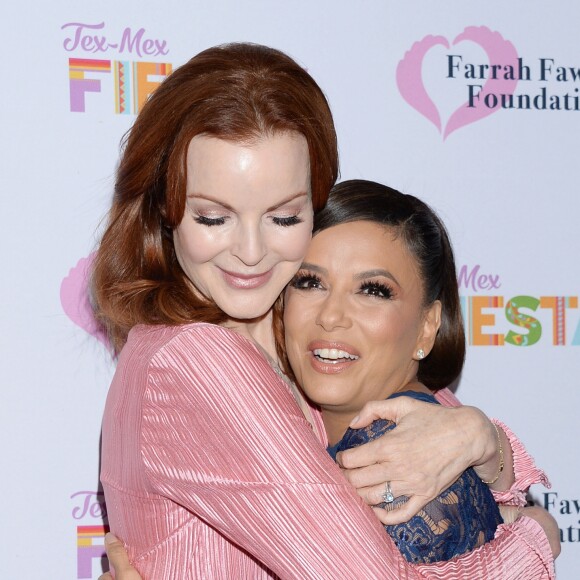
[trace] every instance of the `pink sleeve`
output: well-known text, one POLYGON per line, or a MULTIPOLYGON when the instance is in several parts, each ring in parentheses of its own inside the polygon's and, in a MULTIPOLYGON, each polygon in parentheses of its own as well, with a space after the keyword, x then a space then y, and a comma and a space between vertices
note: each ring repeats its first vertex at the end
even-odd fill
MULTIPOLYGON (((513 464, 515 477, 515 481, 509 490, 501 491, 492 491, 496 501, 501 504, 525 506, 526 502, 526 493, 530 485, 540 483, 547 487, 551 487, 550 483, 544 471, 536 467, 534 460, 529 454, 522 443, 512 431, 503 423, 495 419, 490 420, 504 431, 510 443, 513 454, 513 464)), ((443 389, 435 394, 435 396, 441 404, 452 407, 461 405, 460 402, 450 390, 443 389)))
POLYGON ((540 524, 531 518, 521 517, 514 523, 509 525, 502 524, 498 527, 494 540, 464 557, 441 563, 416 566, 420 571, 425 573, 429 578, 448 580, 506 578, 515 578, 541 580, 555 579, 554 563, 548 540, 540 524))
POLYGON ((495 419, 491 419, 496 425, 504 431, 510 443, 513 454, 513 458, 515 479, 514 483, 509 490, 503 491, 492 491, 496 502, 502 504, 526 506, 526 493, 530 485, 540 483, 549 489, 551 485, 544 471, 536 467, 534 460, 528 453, 522 443, 510 429, 503 423, 495 419))
MULTIPOLYGON (((371 510, 362 501, 318 442, 288 390, 251 343, 224 328, 198 326, 182 332, 154 356, 150 364, 142 430, 142 452, 144 467, 152 489, 186 507, 283 578, 325 578, 354 577, 398 579, 441 577, 442 566, 420 568, 409 564, 402 557, 371 510)), ((474 578, 474 572, 481 571, 482 577, 521 578, 523 570, 525 577, 544 578, 536 572, 551 566, 546 550, 547 541, 537 530, 511 527, 517 531, 505 533, 479 550, 453 561, 452 568, 457 578, 474 578), (519 565, 517 574, 510 573, 519 565)))

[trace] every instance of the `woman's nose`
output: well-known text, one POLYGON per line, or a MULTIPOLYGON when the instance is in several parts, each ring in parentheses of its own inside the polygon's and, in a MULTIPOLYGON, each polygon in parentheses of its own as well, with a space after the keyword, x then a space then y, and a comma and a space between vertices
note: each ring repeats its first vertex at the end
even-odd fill
POLYGON ((259 223, 241 223, 237 229, 236 236, 231 252, 247 266, 254 266, 260 263, 267 252, 267 244, 259 223))
POLYGON ((340 328, 347 328, 351 326, 352 321, 345 298, 336 291, 329 290, 326 298, 321 304, 316 316, 315 322, 325 330, 330 331, 340 328))

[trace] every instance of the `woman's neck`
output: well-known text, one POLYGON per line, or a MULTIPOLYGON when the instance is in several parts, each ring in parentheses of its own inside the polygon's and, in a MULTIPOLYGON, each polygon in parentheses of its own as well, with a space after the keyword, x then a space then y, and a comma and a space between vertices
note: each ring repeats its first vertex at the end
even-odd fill
MULTIPOLYGON (((360 412, 362 408, 350 409, 342 409, 335 407, 321 407, 323 421, 329 444, 334 445, 342 439, 351 422, 360 412)), ((384 397, 386 398, 395 392, 412 391, 433 394, 424 384, 418 382, 416 378, 393 390, 384 397)))
POLYGON ((257 319, 247 320, 240 320, 230 319, 222 325, 244 336, 256 344, 271 357, 274 361, 279 362, 277 357, 274 336, 272 326, 272 311, 270 310, 263 316, 257 319))
POLYGON ((329 445, 334 445, 340 441, 348 428, 350 423, 359 412, 348 412, 342 413, 339 411, 322 408, 321 411, 324 425, 329 445))
POLYGON ((288 386, 303 414, 314 430, 315 426, 311 410, 303 394, 291 380, 283 374, 280 368, 280 362, 277 355, 272 325, 272 311, 269 311, 265 316, 255 320, 250 321, 230 320, 223 325, 239 333, 255 343, 264 354, 278 374, 281 376, 288 386))

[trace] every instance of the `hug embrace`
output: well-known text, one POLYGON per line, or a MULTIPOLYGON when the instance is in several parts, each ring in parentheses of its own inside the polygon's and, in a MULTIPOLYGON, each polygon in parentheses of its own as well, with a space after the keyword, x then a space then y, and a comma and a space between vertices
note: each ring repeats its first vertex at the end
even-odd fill
POLYGON ((453 256, 445 228, 431 209, 416 198, 362 179, 338 184, 337 137, 326 98, 309 74, 285 54, 259 45, 235 44, 209 48, 172 73, 151 96, 127 137, 119 167, 108 223, 97 253, 92 279, 94 307, 120 356, 107 400, 103 425, 101 477, 112 531, 124 542, 131 566, 115 542, 110 553, 119 579, 235 578, 553 578, 553 558, 559 550, 555 522, 543 510, 525 508, 525 492, 531 483, 548 481, 510 430, 472 407, 462 407, 447 388, 461 372, 465 349, 453 256))

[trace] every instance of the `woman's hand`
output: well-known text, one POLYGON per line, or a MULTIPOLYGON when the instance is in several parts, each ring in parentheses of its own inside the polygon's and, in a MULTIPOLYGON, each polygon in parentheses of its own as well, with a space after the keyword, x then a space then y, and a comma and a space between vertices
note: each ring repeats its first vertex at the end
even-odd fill
MULTIPOLYGON (((105 546, 108 558, 112 568, 115 572, 115 580, 143 580, 136 569, 130 564, 128 556, 122 542, 116 538, 113 534, 107 533, 105 537, 105 546)), ((108 572, 99 577, 99 580, 113 580, 112 574, 108 572)))
POLYGON ((553 555, 554 559, 558 557, 561 551, 560 536, 560 532, 556 519, 546 510, 538 506, 531 506, 523 508, 521 515, 529 517, 537 521, 542 527, 548 539, 553 555))
POLYGON ((509 505, 500 505, 499 508, 502 518, 505 524, 511 524, 521 516, 526 516, 538 522, 543 529, 547 537, 554 559, 558 557, 561 551, 560 532, 556 519, 546 510, 539 506, 530 506, 522 508, 517 506, 509 505))
MULTIPOLYGON (((483 466, 484 476, 492 478, 499 464, 497 434, 493 425, 482 412, 475 408, 466 406, 453 408, 418 401, 408 397, 399 397, 391 400, 369 402, 356 420, 351 423, 352 428, 362 428, 378 418, 390 419, 397 423, 397 427, 379 438, 359 447, 342 452, 336 457, 347 478, 366 502, 371 505, 381 503, 387 480, 395 497, 408 496, 408 503, 392 511, 374 508, 380 520, 385 524, 390 525, 406 521, 455 481, 465 469, 471 466, 483 466)), ((513 474, 511 448, 504 438, 505 468, 501 479, 495 485, 511 485, 513 474)))

